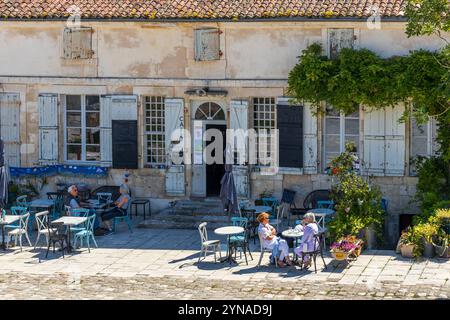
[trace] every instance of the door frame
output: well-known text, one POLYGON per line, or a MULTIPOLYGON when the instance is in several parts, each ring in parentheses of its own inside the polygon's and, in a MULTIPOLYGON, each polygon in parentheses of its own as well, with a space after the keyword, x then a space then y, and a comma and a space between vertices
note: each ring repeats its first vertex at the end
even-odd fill
MULTIPOLYGON (((204 139, 204 134, 206 129, 206 125, 225 125, 226 130, 228 129, 227 118, 227 104, 225 100, 202 99, 189 100, 191 112, 190 122, 191 126, 191 143, 192 147, 191 158, 192 167, 191 184, 191 196, 196 197, 201 197, 206 198, 207 196, 206 183, 207 185, 206 169, 206 165, 203 160, 201 165, 196 165, 194 162, 194 125, 194 121, 202 121, 202 133, 204 139), (195 113, 198 107, 207 102, 217 103, 222 109, 225 116, 225 120, 195 120, 195 113), (194 190, 194 174, 195 174, 194 170, 197 170, 196 166, 202 166, 201 171, 204 188, 204 193, 193 193, 192 190, 194 190)), ((206 144, 205 140, 203 140, 203 152, 204 152, 206 144)))

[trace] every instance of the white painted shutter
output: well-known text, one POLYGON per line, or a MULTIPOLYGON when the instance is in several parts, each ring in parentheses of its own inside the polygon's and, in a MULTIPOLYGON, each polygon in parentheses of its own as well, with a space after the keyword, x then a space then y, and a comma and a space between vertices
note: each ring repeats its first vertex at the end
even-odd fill
POLYGON ((195 60, 200 61, 205 61, 220 60, 220 44, 219 29, 215 28, 207 28, 205 29, 199 29, 195 30, 195 60))
POLYGON ((4 143, 4 156, 5 164, 9 166, 16 167, 20 167, 20 96, 16 93, 0 93, 0 135, 4 143))
POLYGON ((384 161, 385 127, 384 110, 374 110, 370 112, 365 112, 364 117, 364 157, 363 155, 364 163, 364 170, 371 175, 380 176, 384 176, 385 159, 384 161))
POLYGON ((63 57, 66 59, 88 59, 92 58, 93 54, 92 45, 92 35, 93 29, 89 27, 83 27, 79 28, 65 28, 63 34, 63 57))
POLYGON ((317 166, 317 117, 312 114, 311 105, 310 103, 304 103, 303 116, 303 135, 304 141, 303 160, 304 166, 303 170, 304 174, 317 174, 318 171, 317 166))
POLYGON ((38 98, 39 126, 39 136, 40 140, 39 151, 39 163, 42 165, 50 165, 58 163, 58 96, 55 94, 40 94, 38 98))
MULTIPOLYGON (((245 141, 245 145, 239 144, 235 144, 235 149, 238 153, 238 163, 247 162, 248 160, 248 100, 232 100, 230 106, 230 129, 239 131, 235 131, 237 137, 237 141, 241 140, 245 141), (244 155, 240 162, 239 158, 240 154, 244 155)), ((250 186, 249 179, 249 171, 247 165, 233 165, 233 172, 237 195, 240 198, 248 198, 250 193, 249 186, 250 186)))
POLYGON ((327 50, 328 52, 328 56, 333 59, 337 57, 342 48, 354 48, 354 29, 350 28, 344 28, 342 29, 328 29, 328 46, 327 50))
POLYGON ((108 167, 112 166, 112 96, 101 96, 100 103, 100 150, 101 166, 108 167))
POLYGON ((404 111, 404 105, 398 105, 394 108, 386 108, 385 112, 385 174, 388 176, 403 176, 405 173, 405 122, 399 123, 399 121, 404 111))
POLYGON ((166 192, 168 195, 179 196, 185 194, 185 182, 184 165, 180 164, 172 165, 171 157, 174 146, 184 142, 183 132, 179 130, 184 129, 183 125, 184 121, 184 100, 179 98, 169 98, 164 100, 165 110, 165 133, 166 153, 168 156, 167 162, 169 165, 166 172, 166 192))

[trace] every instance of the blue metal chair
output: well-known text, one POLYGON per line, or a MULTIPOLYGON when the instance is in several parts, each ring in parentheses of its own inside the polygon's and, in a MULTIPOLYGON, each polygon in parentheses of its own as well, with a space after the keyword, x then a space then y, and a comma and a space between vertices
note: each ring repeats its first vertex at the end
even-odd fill
POLYGON ((276 207, 279 205, 278 200, 276 198, 272 197, 261 198, 263 206, 268 206, 272 208, 272 212, 275 212, 276 207))
POLYGON ((87 246, 90 253, 90 239, 92 238, 94 245, 98 248, 94 235, 94 222, 96 218, 96 214, 89 215, 85 225, 83 229, 74 234, 74 246, 75 248, 78 238, 80 241, 80 247, 83 247, 83 239, 86 240, 87 246))
MULTIPOLYGON (((17 215, 22 216, 27 213, 28 209, 27 207, 17 206, 15 206, 10 208, 10 214, 13 215, 17 215)), ((8 224, 10 225, 5 225, 5 228, 8 229, 16 229, 20 227, 20 225, 18 224, 8 224)))
POLYGON ((64 209, 64 202, 62 197, 56 197, 58 198, 54 199, 54 203, 50 213, 49 216, 52 220, 56 219, 60 217, 62 212, 64 209))
POLYGON ((334 201, 330 200, 318 200, 317 203, 317 208, 333 209, 334 207, 334 201))
MULTIPOLYGON (((232 217, 231 220, 233 226, 239 226, 244 228, 245 229, 246 229, 248 222, 248 218, 242 217, 232 217)), ((237 235, 235 235, 230 237, 230 243, 236 241, 243 241, 245 236, 245 232, 242 233, 237 235)))
MULTIPOLYGON (((74 208, 76 209, 71 209, 70 214, 72 216, 82 217, 86 217, 89 215, 90 211, 89 209, 83 208, 74 208)), ((71 227, 70 229, 71 233, 76 233, 85 230, 85 227, 71 227)), ((76 239, 72 238, 74 239, 73 241, 76 239)))
POLYGON ((23 195, 16 198, 16 205, 19 207, 26 207, 28 212, 30 213, 30 216, 28 220, 28 227, 29 233, 32 233, 32 226, 35 219, 34 216, 34 212, 30 210, 29 205, 27 201, 27 195, 23 195))
POLYGON ((131 199, 130 197, 128 204, 127 210, 126 211, 126 215, 117 217, 116 216, 113 220, 113 230, 115 233, 116 229, 116 225, 118 222, 125 221, 128 227, 130 232, 132 233, 131 220, 130 222, 131 208, 131 199))

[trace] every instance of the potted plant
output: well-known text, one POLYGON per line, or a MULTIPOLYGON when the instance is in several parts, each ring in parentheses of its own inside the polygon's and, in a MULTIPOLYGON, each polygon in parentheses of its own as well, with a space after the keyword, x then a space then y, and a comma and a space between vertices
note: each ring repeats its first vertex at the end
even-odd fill
POLYGON ((442 258, 450 258, 450 235, 446 234, 440 234, 433 239, 433 244, 435 251, 437 255, 438 256, 442 258))
POLYGON ((416 239, 412 228, 409 228, 402 232, 400 239, 400 247, 401 255, 404 257, 409 258, 413 258, 415 255, 416 243, 416 239))
POLYGON ((430 258, 434 257, 434 247, 432 242, 433 238, 438 234, 438 225, 428 222, 426 223, 422 223, 414 226, 414 232, 416 236, 415 239, 420 242, 417 244, 421 251, 424 257, 430 258))
POLYGON ((334 259, 341 261, 342 260, 346 260, 349 256, 357 248, 356 244, 344 238, 339 241, 332 243, 330 252, 334 259))

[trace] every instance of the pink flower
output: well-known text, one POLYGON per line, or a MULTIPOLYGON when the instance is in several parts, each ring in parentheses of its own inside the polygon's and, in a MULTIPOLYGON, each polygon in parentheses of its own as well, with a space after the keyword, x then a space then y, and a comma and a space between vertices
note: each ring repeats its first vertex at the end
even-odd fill
POLYGON ((348 207, 344 209, 347 214, 350 210, 350 207, 348 207))

